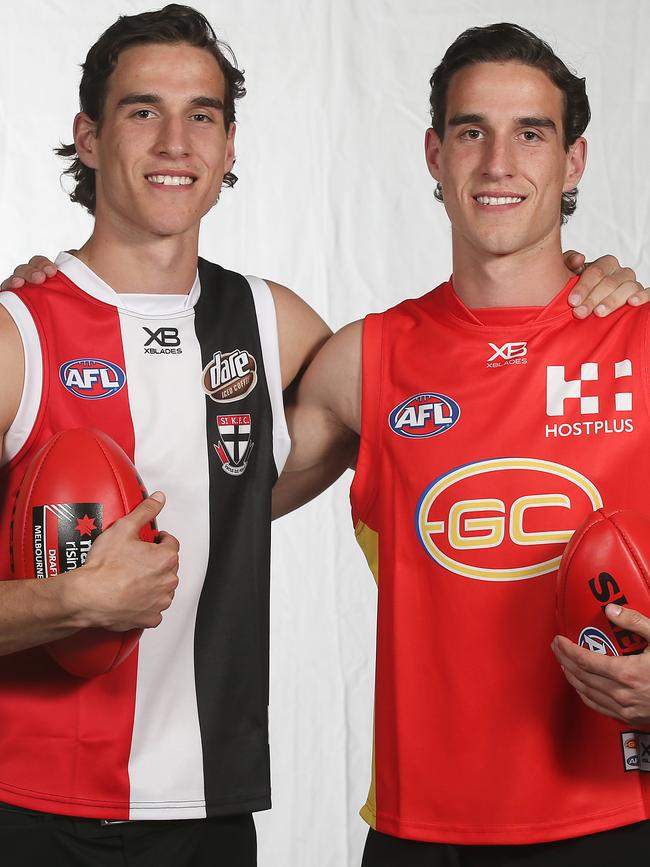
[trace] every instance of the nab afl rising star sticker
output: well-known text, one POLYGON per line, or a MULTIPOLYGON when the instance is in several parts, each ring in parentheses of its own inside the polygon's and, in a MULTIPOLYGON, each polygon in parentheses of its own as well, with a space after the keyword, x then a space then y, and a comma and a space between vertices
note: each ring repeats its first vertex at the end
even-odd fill
POLYGON ((242 414, 238 415, 219 415, 216 419, 219 441, 214 447, 222 463, 222 469, 230 475, 237 476, 242 475, 247 466, 254 444, 251 438, 251 414, 242 414))
POLYGON ((245 350, 237 349, 227 353, 215 352, 212 359, 204 369, 202 383, 203 389, 215 402, 226 403, 240 400, 252 392, 257 383, 257 364, 255 358, 245 350))

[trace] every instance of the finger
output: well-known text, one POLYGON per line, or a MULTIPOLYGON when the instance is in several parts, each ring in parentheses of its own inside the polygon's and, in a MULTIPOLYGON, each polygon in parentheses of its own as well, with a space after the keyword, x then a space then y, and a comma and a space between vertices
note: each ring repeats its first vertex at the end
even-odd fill
POLYGON ((141 528, 146 524, 154 521, 162 509, 165 503, 165 495, 158 490, 146 498, 127 515, 122 518, 116 523, 127 529, 127 532, 134 536, 138 535, 141 528))
MULTIPOLYGON (((575 312, 578 318, 585 318, 608 297, 625 284, 624 294, 631 295, 643 288, 641 284, 637 282, 635 272, 628 268, 621 268, 617 261, 614 257, 603 257, 595 262, 588 265, 580 279, 570 294, 570 303, 575 306, 575 312)), ((609 312, 607 304, 598 311, 601 316, 609 312)))
POLYGON ((561 665, 571 667, 574 672, 580 671, 586 674, 595 675, 614 681, 620 682, 617 671, 616 661, 620 662, 620 658, 615 658, 590 651, 575 644, 563 636, 556 636, 552 645, 553 651, 561 665))
POLYGON ((622 707, 608 694, 584 685, 567 669, 563 669, 567 681, 576 691, 582 700, 591 708, 607 715, 617 718, 621 718, 622 707))
MULTIPOLYGON (((53 276, 57 273, 58 269, 55 263, 45 256, 37 255, 30 258, 28 265, 32 270, 31 282, 43 282, 43 280, 53 276)), ((24 276, 21 272, 20 276, 24 276)))
POLYGON ((646 303, 650 300, 650 288, 643 288, 632 295, 627 299, 627 303, 632 306, 641 306, 646 303))
POLYGON ((0 285, 0 291, 7 291, 13 289, 17 289, 22 287, 26 281, 22 278, 13 275, 10 277, 5 279, 0 285))
POLYGON ((563 253, 564 264, 575 274, 581 274, 585 267, 585 257, 581 252, 570 250, 563 253))
MULTIPOLYGON (((639 282, 631 278, 631 280, 625 280, 614 287, 610 293, 603 296, 594 308, 594 314, 599 317, 604 317, 623 306, 643 288, 639 282)), ((608 282, 615 283, 618 277, 618 273, 611 276, 602 284, 604 289, 608 282)), ((600 287, 593 292, 593 300, 596 300, 598 294, 602 294, 600 287)), ((623 271, 621 271, 619 276, 623 277, 623 271)))
MULTIPOLYGON (((618 627, 622 627, 626 630, 635 634, 650 642, 650 619, 634 609, 610 603, 605 607, 605 614, 608 619, 618 627)), ((647 648, 644 653, 650 652, 647 648)))

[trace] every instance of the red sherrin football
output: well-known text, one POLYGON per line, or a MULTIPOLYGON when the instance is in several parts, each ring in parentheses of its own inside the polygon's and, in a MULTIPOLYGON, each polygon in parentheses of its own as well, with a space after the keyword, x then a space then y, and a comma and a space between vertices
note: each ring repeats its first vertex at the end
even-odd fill
MULTIPOLYGON (((11 564, 14 578, 47 578, 82 566, 93 541, 104 530, 139 504, 147 494, 132 463, 122 449, 106 434, 98 430, 79 428, 56 433, 34 456, 21 483, 14 506, 11 528, 11 564)), ((134 649, 142 633, 141 629, 117 632, 96 628, 89 628, 45 645, 45 649, 62 668, 75 676, 90 677, 105 673, 120 664, 134 649)), ((146 524, 139 533, 142 541, 155 542, 157 535, 156 526, 146 524)))
POLYGON ((557 595, 557 614, 560 633, 590 650, 613 656, 641 653, 648 643, 636 634, 610 623, 605 616, 604 608, 610 602, 633 608, 648 616, 650 612, 650 520, 636 511, 602 508, 590 514, 575 532, 564 553, 558 574, 557 595))

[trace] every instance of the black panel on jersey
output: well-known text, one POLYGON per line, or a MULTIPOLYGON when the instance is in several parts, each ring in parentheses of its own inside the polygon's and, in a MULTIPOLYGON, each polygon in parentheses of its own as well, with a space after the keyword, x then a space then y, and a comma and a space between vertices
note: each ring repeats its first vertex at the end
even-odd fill
POLYGON ((245 397, 229 402, 216 402, 206 393, 207 439, 210 480, 210 546, 207 573, 198 608, 195 637, 195 661, 198 709, 203 745, 205 792, 208 815, 270 808, 270 782, 268 738, 269 563, 270 559, 271 491, 277 477, 273 453, 273 422, 253 297, 248 282, 242 276, 199 259, 201 294, 195 309, 195 326, 205 369, 217 351, 224 355, 240 349, 251 354, 257 363, 257 386, 245 397), (243 435, 238 445, 232 445, 235 465, 249 447, 247 468, 237 476, 224 471, 216 446, 228 457, 226 441, 238 438, 237 429, 219 438, 217 416, 251 416, 250 446, 243 435))

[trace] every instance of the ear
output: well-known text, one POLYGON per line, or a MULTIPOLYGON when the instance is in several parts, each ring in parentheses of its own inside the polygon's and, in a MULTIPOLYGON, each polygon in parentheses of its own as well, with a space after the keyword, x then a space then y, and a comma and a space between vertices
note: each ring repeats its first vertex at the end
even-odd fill
POLYGON ((224 164, 224 174, 231 171, 233 167, 235 159, 235 144, 236 124, 231 121, 227 134, 226 150, 224 164))
POLYGON ((587 150, 587 140, 583 137, 579 137, 570 147, 567 156, 567 164, 565 180, 563 191, 568 191, 574 189, 580 181, 586 166, 587 150))
POLYGON ((440 181, 441 177, 440 158, 442 143, 438 135, 433 128, 427 128, 425 135, 425 157, 429 172, 436 181, 440 181))
POLYGON ((82 112, 77 114, 74 120, 73 129, 74 141, 77 153, 82 163, 88 167, 93 169, 97 168, 96 144, 97 138, 97 122, 92 120, 86 113, 82 112))

